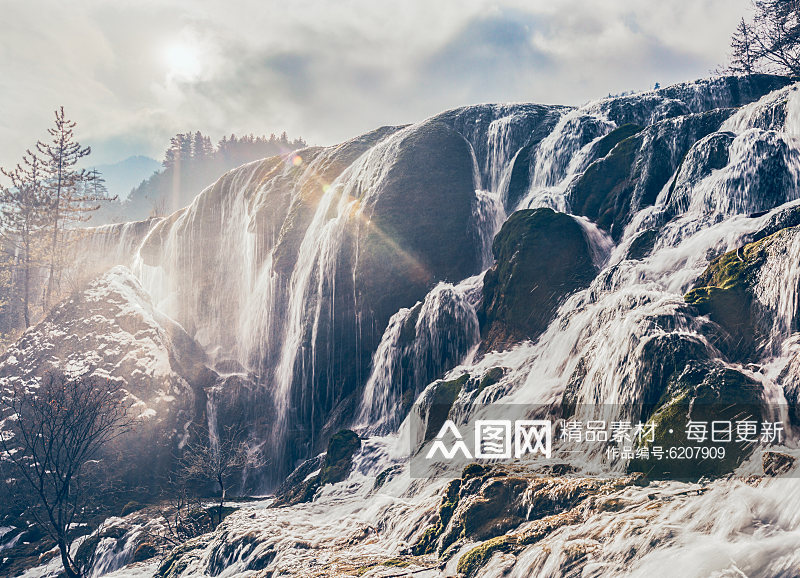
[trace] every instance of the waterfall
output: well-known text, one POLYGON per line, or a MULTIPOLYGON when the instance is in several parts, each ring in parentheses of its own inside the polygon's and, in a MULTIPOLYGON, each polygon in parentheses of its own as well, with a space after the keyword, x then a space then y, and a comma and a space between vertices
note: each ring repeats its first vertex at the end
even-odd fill
POLYGON ((773 354, 779 354, 783 344, 797 329, 797 315, 800 310, 800 235, 794 235, 786 239, 781 239, 776 246, 770 248, 770 255, 758 274, 756 298, 762 306, 772 313, 771 319, 772 324, 766 349, 773 354))
POLYGON ((590 154, 592 144, 616 127, 615 123, 606 119, 602 114, 591 114, 583 109, 576 109, 564 113, 551 133, 541 141, 536 149, 531 169, 531 180, 526 196, 517 204, 517 209, 549 207, 557 211, 569 212, 569 205, 564 193, 571 178, 586 168, 587 164, 592 160, 590 154))
POLYGON ((402 398, 405 394, 408 400, 414 400, 425 385, 460 362, 479 341, 479 329, 475 307, 481 288, 480 277, 468 279, 456 286, 444 283, 437 285, 422 302, 409 309, 403 309, 393 316, 373 357, 371 373, 366 385, 358 420, 358 429, 371 433, 391 431, 397 427, 404 417, 400 410, 403 405, 402 398))
MULTIPOLYGON (((400 553, 417 539, 431 521, 446 482, 432 466, 430 480, 411 478, 408 465, 418 408, 412 402, 426 398, 440 381, 467 376, 475 384, 491 369, 502 368, 501 376, 484 388, 460 391, 452 416, 462 425, 483 418, 487 403, 513 404, 521 412, 531 407, 561 407, 566 395, 578 406, 578 417, 590 417, 593 408, 613 408, 615 418, 639 419, 643 405, 663 392, 654 383, 661 369, 660 343, 673 340, 702 360, 738 372, 760 384, 770 405, 785 403, 780 374, 796 353, 800 279, 800 234, 776 246, 755 281, 756 301, 775 315, 768 317, 770 346, 751 368, 726 360, 714 339, 720 328, 685 304, 683 296, 715 257, 741 247, 798 197, 800 109, 795 86, 780 88, 743 107, 740 95, 751 80, 741 79, 741 91, 720 79, 605 100, 576 109, 505 105, 457 109, 411 127, 390 130, 331 149, 302 152, 299 160, 262 161, 234 171, 187 209, 154 226, 137 253, 136 270, 157 303, 203 343, 215 361, 233 357, 254 376, 278 411, 269 447, 289 442, 276 438, 309 398, 313 409, 339 401, 335 348, 345 348, 339 320, 348 318, 366 352, 360 389, 352 388, 357 407, 349 423, 366 439, 347 480, 321 488, 312 503, 277 509, 256 507, 232 518, 187 558, 183 576, 211 573, 210 562, 234 540, 248 541, 212 573, 229 576, 249 571, 268 554, 270 572, 318 573, 317 560, 331 560, 333 547, 348 555, 384 557, 400 553), (653 154, 657 141, 673 172, 654 200, 635 199, 630 222, 618 240, 584 217, 575 216, 589 244, 598 274, 588 287, 566 297, 543 334, 502 351, 480 352, 479 309, 483 276, 478 270, 458 278, 437 278, 379 325, 364 304, 363 286, 372 280, 358 273, 370 254, 365 238, 377 226, 379 204, 406 143, 439 122, 456 131, 469 144, 470 215, 464 238, 476 233, 479 271, 492 266, 491 241, 507 216, 505 203, 515 169, 528 179, 518 208, 549 206, 568 212, 567 186, 594 162, 594 144, 613 129, 626 123, 649 124, 641 138, 642 155, 653 154), (730 105, 741 107, 719 127, 725 113, 714 112, 717 130, 701 138, 694 115, 730 105), (635 259, 628 252, 634 239, 644 231, 655 231, 651 250, 635 259)), ((792 508, 800 494, 778 480, 757 485, 722 478, 704 487, 670 481, 620 490, 621 509, 592 512, 518 552, 511 568, 504 556, 491 557, 479 576, 560 576, 564 559, 582 545, 585 557, 572 560, 575 572, 649 576, 655 573, 779 575, 796 569, 800 520, 792 508)), ((599 473, 622 473, 625 463, 603 464, 598 451, 583 463, 599 473)), ((207 407, 210 432, 216 416, 218 390, 210 392, 207 407)), ((418 255, 403 252, 409 271, 418 272, 418 255)), ((470 542, 445 562, 451 571, 470 542)), ((400 216, 408 221, 423 216, 413 208, 400 216)))

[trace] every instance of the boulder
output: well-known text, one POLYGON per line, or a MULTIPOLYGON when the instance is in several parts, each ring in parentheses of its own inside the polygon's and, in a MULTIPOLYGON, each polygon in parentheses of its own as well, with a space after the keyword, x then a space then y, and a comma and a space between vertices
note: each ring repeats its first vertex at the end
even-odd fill
POLYGON ((312 501, 317 490, 324 485, 341 482, 347 478, 353 465, 353 456, 361 449, 361 440, 357 434, 350 430, 341 430, 332 436, 328 443, 328 449, 324 457, 313 458, 300 466, 293 474, 289 476, 276 493, 274 506, 285 506, 312 501), (313 469, 319 465, 318 471, 313 469))
POLYGON ((663 459, 657 459, 652 456, 648 459, 635 458, 628 466, 630 472, 642 472, 651 478, 694 480, 709 476, 722 476, 730 473, 751 455, 754 445, 745 441, 736 441, 736 423, 740 421, 762 422, 762 385, 740 371, 726 366, 718 361, 692 362, 687 364, 683 371, 674 376, 648 421, 654 428, 654 438, 652 442, 645 440, 639 444, 652 454, 653 448, 660 446, 665 453, 663 459), (724 454, 694 456, 687 458, 669 454, 670 448, 688 447, 723 449, 724 454), (723 442, 712 440, 712 421, 731 422, 732 432, 731 440, 723 442), (705 423, 707 434, 703 441, 689 439, 687 435, 689 421, 705 423))
POLYGON ((781 323, 780 312, 776 311, 778 304, 759 297, 762 269, 767 266, 774 268, 787 259, 791 259, 788 249, 791 243, 797 243, 800 227, 790 227, 726 253, 713 260, 695 282, 694 288, 683 297, 687 303, 696 307, 701 315, 707 315, 727 332, 727 337, 718 345, 731 358, 742 361, 755 360, 769 344, 769 337, 776 323, 781 323))
POLYGON ((516 342, 538 337, 551 321, 558 307, 569 294, 588 286, 597 273, 592 261, 590 246, 581 226, 573 217, 543 208, 515 212, 505 223, 493 241, 493 253, 497 263, 485 273, 482 308, 479 313, 484 350, 499 349, 516 342))

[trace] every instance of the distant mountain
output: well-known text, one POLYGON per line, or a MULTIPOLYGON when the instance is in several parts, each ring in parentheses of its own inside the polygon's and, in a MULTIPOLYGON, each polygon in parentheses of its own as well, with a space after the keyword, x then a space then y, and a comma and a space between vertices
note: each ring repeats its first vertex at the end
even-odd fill
POLYGON ((105 164, 92 167, 100 172, 105 180, 110 196, 117 195, 121 201, 126 199, 133 188, 162 168, 161 163, 154 159, 140 155, 136 155, 112 164, 105 164))

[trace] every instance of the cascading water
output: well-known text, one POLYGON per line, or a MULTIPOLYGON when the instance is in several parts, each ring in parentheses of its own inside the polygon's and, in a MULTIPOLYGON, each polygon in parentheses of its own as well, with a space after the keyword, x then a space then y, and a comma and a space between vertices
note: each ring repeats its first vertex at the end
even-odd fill
MULTIPOLYGON (((782 401, 777 377, 792 351, 782 348, 796 327, 800 248, 796 237, 761 272, 756 295, 774 314, 768 362, 776 367, 761 373, 724 360, 710 337, 717 329, 687 306, 682 297, 714 257, 739 247, 798 195, 797 103, 792 86, 742 108, 718 131, 694 145, 652 206, 640 206, 616 243, 592 223, 579 218, 600 272, 589 287, 567 298, 542 336, 507 350, 474 355, 480 338, 477 314, 483 276, 430 283, 427 294, 404 305, 378 331, 366 365, 365 386, 354 421, 368 438, 347 481, 322 488, 312 503, 279 510, 258 508, 225 522, 224 533, 211 537, 184 567, 183 576, 206 572, 226 541, 259 534, 259 545, 229 558, 214 574, 230 576, 247 571, 258 557, 269 555, 270 570, 301 573, 315 569, 313 558, 334 560, 336 547, 351 557, 398 552, 421 536, 446 480, 414 480, 403 470, 376 490, 375 476, 408 462, 409 420, 399 423, 398 407, 437 377, 480 379, 490 368, 503 367, 502 377, 479 393, 461 393, 459 421, 473 421, 487 401, 531 405, 556 405, 568 394, 578 404, 618 404, 634 415, 650 393, 645 386, 655 371, 651 348, 667 336, 689 344, 706 359, 759 381, 771 401, 782 401), (641 258, 627 258, 634 237, 654 227, 658 232, 650 252, 641 258), (777 174, 783 179, 779 188, 759 176, 777 174), (710 146, 722 143, 726 155, 713 156, 710 146)), ((285 428, 298 378, 313 387, 321 383, 320 349, 336 342, 320 336, 332 330, 337 304, 363 302, 355 280, 368 250, 360 234, 374 227, 376 206, 406 139, 418 133, 414 127, 385 133, 352 155, 345 167, 304 197, 301 190, 333 164, 335 153, 318 153, 299 168, 292 163, 253 165, 230 176, 230 191, 215 208, 207 197, 150 232, 151 242, 159 238, 158 260, 147 254, 148 240, 140 250, 138 273, 157 301, 220 357, 233 356, 268 383, 285 428), (182 300, 181 284, 213 266, 219 274, 203 298, 182 300), (257 234, 256 213, 269 199, 281 207, 270 235, 257 234), (200 222, 219 228, 218 246, 211 252, 191 226, 200 222), (287 256, 277 248, 293 233, 298 246, 287 256), (282 202, 275 182, 294 182, 282 202), (193 243, 213 254, 213 262, 192 250, 193 243), (294 232, 281 225, 287 220, 305 224, 294 232)), ((479 575, 560 576, 564 553, 581 539, 601 546, 585 548, 582 570, 588 575, 663 572, 663 560, 677 550, 708 562, 699 570, 686 561, 686 573, 775 575, 796 563, 798 519, 781 511, 776 496, 786 491, 778 481, 754 488, 742 482, 719 480, 701 497, 686 495, 686 485, 665 481, 654 487, 620 490, 623 507, 571 523, 518 554, 510 570, 503 555, 492 558, 479 575), (652 493, 662 496, 668 507, 647 507, 652 493), (712 546, 725 554, 709 557, 712 546)), ((687 130, 679 117, 719 106, 739 106, 721 82, 679 87, 634 98, 606 99, 574 111, 549 111, 548 133, 534 142, 517 137, 521 117, 505 114, 508 110, 481 108, 469 131, 464 109, 441 117, 469 144, 469 179, 477 193, 470 200, 470 226, 478 231, 479 270, 491 264, 486 248, 505 216, 504 201, 523 148, 528 147, 527 195, 518 207, 554 206, 566 211, 565 184, 588 167, 595 142, 621 124, 665 122, 677 132, 687 130), (481 184, 472 176, 477 165, 481 184)), ((359 332, 376 331, 362 309, 353 306, 359 332)), ((333 392, 303 392, 317 400, 333 392)), ((436 567, 418 575, 443 575, 436 567)))

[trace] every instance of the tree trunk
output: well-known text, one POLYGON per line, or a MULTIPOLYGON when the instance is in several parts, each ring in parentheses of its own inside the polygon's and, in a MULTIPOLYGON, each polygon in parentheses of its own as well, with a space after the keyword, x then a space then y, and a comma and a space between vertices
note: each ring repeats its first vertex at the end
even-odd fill
POLYGON ((69 555, 69 547, 64 538, 58 540, 58 547, 60 552, 62 564, 64 568, 64 572, 68 578, 81 578, 79 573, 73 568, 69 555))
POLYGON ((53 289, 55 274, 57 247, 58 231, 60 212, 60 198, 62 186, 62 168, 59 167, 58 177, 56 191, 56 198, 54 208, 53 231, 51 250, 50 267, 48 282, 46 290, 44 307, 45 311, 49 308, 49 304, 53 289))
POLYGON ((26 233, 25 240, 25 251, 23 267, 24 267, 24 280, 23 303, 23 312, 25 328, 30 327, 29 304, 30 278, 30 240, 28 235, 26 233))
POLYGON ((221 478, 219 478, 218 481, 221 491, 220 500, 218 510, 218 525, 221 524, 223 516, 223 511, 225 495, 225 488, 223 482, 221 478))

